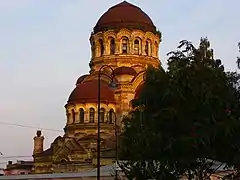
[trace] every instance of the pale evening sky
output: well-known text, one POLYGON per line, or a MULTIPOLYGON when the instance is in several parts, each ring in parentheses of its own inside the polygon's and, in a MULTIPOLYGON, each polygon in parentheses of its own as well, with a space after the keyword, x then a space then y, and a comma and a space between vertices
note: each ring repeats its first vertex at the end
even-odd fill
MULTIPOLYGON (((4 158, 10 156, 32 156, 32 139, 35 134, 37 129, 31 128, 25 128, 3 125, 1 122, 12 123, 60 130, 60 132, 42 130, 45 137, 45 148, 47 148, 57 135, 62 135, 61 131, 65 124, 65 115, 64 106, 71 91, 74 88, 76 79, 81 75, 89 71, 90 52, 89 37, 93 27, 101 15, 111 6, 122 1, 116 0, 107 0, 101 1, 89 0, 0 0, 0 81, 0 150, 3 154, 0 158, 0 167, 8 160, 23 159, 21 158, 4 158)), ((176 48, 179 41, 185 39, 190 40, 196 44, 202 36, 207 36, 211 42, 214 49, 216 57, 222 59, 227 69, 236 70, 236 65, 235 61, 238 54, 237 47, 237 43, 240 39, 240 26, 239 22, 240 18, 239 10, 240 4, 240 0, 203 0, 199 1, 189 0, 131 0, 130 2, 139 6, 150 16, 157 27, 164 34, 160 48, 160 54, 161 60, 165 65, 166 61, 166 53, 176 48)))

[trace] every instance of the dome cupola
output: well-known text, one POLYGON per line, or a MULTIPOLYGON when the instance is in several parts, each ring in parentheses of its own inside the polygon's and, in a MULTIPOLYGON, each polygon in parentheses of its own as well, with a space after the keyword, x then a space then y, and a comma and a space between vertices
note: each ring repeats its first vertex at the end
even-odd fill
POLYGON ((98 21, 95 27, 94 28, 94 33, 97 33, 102 31, 113 30, 119 30, 123 28, 132 29, 138 29, 144 31, 144 32, 149 31, 154 33, 156 32, 156 28, 149 16, 138 7, 125 1, 122 2, 108 9, 108 11, 103 14, 98 21))

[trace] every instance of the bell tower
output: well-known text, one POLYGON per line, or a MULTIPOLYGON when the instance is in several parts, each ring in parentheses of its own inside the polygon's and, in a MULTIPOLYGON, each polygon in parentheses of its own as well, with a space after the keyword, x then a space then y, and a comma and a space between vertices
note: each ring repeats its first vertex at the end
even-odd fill
MULTIPOLYGON (((161 40, 161 34, 156 28, 150 17, 138 7, 125 1, 108 9, 98 20, 90 36, 91 53, 91 57, 89 65, 90 69, 89 73, 78 78, 75 89, 71 93, 65 106, 67 119, 65 130, 66 136, 75 136, 77 133, 80 138, 86 134, 92 134, 96 133, 97 122, 98 114, 97 110, 98 98, 98 76, 101 67, 101 82, 100 92, 101 110, 103 122, 107 123, 107 117, 110 111, 116 115, 117 123, 120 125, 123 116, 131 110, 132 106, 131 102, 135 97, 144 81, 144 76, 146 68, 150 65, 156 67, 160 67, 159 51, 159 47, 161 40), (118 87, 114 89, 108 87, 112 74, 118 87)), ((106 125, 106 129, 102 128, 105 133, 110 134, 109 125, 106 125)))
POLYGON ((105 13, 101 16, 94 29, 90 37, 90 41, 92 56, 90 63, 91 72, 98 71, 99 67, 105 64, 115 67, 125 66, 130 67, 138 65, 144 67, 149 64, 156 66, 160 65, 159 56, 159 46, 161 39, 161 34, 156 28, 152 21, 140 8, 125 1, 112 7, 105 13))
MULTIPOLYGON (((138 7, 125 1, 112 7, 100 17, 90 37, 90 40, 92 55, 90 63, 90 73, 97 72, 101 66, 106 65, 110 66, 114 69, 114 72, 119 84, 119 88, 115 92, 116 98, 118 102, 117 105, 118 112, 122 115, 128 112, 130 108, 130 102, 135 96, 137 88, 142 84, 144 72, 149 65, 156 67, 160 66, 159 53, 159 47, 161 40, 161 33, 156 28, 149 16, 138 7)), ((108 71, 107 67, 105 71, 108 71)))
POLYGON ((159 47, 161 40, 161 35, 148 15, 138 7, 125 1, 108 9, 100 18, 96 24, 90 36, 91 54, 90 65, 90 70, 88 74, 82 75, 77 79, 75 86, 69 96, 65 106, 66 120, 63 137, 57 137, 48 149, 43 151, 44 138, 41 131, 37 131, 34 141, 33 155, 34 159, 34 169, 35 173, 72 172, 76 172, 90 170, 96 168, 96 161, 97 141, 100 136, 101 161, 101 165, 112 164, 116 159, 117 132, 122 124, 122 117, 132 109, 131 101, 138 96, 144 83, 144 79, 146 67, 150 65, 156 67, 160 67, 159 51, 159 47), (114 81, 116 85, 114 89, 108 85, 114 81), (100 125, 100 131, 97 130, 100 125))

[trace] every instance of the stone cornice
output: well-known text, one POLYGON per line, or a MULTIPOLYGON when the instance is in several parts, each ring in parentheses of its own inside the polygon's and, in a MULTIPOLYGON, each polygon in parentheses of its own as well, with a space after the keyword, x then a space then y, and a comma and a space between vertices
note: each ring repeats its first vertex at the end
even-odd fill
POLYGON ((123 54, 119 54, 117 55, 106 55, 99 57, 92 58, 91 62, 93 63, 97 63, 97 64, 106 62, 111 63, 127 63, 134 64, 139 63, 144 64, 153 63, 159 65, 160 63, 160 62, 159 58, 146 56, 144 55, 133 55, 129 54, 125 55, 123 54))
MULTIPOLYGON (((97 123, 86 123, 82 124, 78 123, 80 124, 68 124, 65 126, 65 130, 66 129, 69 131, 73 130, 75 131, 77 129, 82 129, 86 130, 88 129, 92 129, 96 128, 97 130, 97 123)), ((102 130, 106 129, 111 130, 114 128, 114 124, 111 124, 101 123, 101 128, 102 130)))

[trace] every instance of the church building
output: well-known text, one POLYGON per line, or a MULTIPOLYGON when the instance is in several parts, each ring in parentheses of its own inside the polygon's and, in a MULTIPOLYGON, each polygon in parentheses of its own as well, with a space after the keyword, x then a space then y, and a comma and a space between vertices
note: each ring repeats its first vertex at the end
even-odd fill
POLYGON ((101 69, 100 94, 100 103, 101 111, 100 115, 101 129, 101 165, 106 165, 114 163, 115 159, 115 145, 116 141, 115 132, 115 122, 117 127, 121 127, 121 123, 122 117, 128 113, 131 108, 131 100, 137 97, 143 83, 145 70, 150 65, 157 68, 160 64, 159 55, 159 47, 161 40, 161 34, 156 28, 149 16, 138 7, 125 1, 123 1, 107 10, 100 18, 96 24, 90 36, 91 56, 89 64, 90 69, 88 74, 81 75, 76 81, 76 86, 70 94, 65 106, 66 114, 66 123, 63 136, 58 136, 47 149, 43 149, 44 137, 41 131, 37 131, 34 141, 33 158, 34 158, 33 173, 46 173, 79 172, 95 169, 97 164, 97 130, 98 116, 97 112, 98 94, 98 74, 101 69), (109 86, 113 79, 117 85, 114 89, 109 86))

